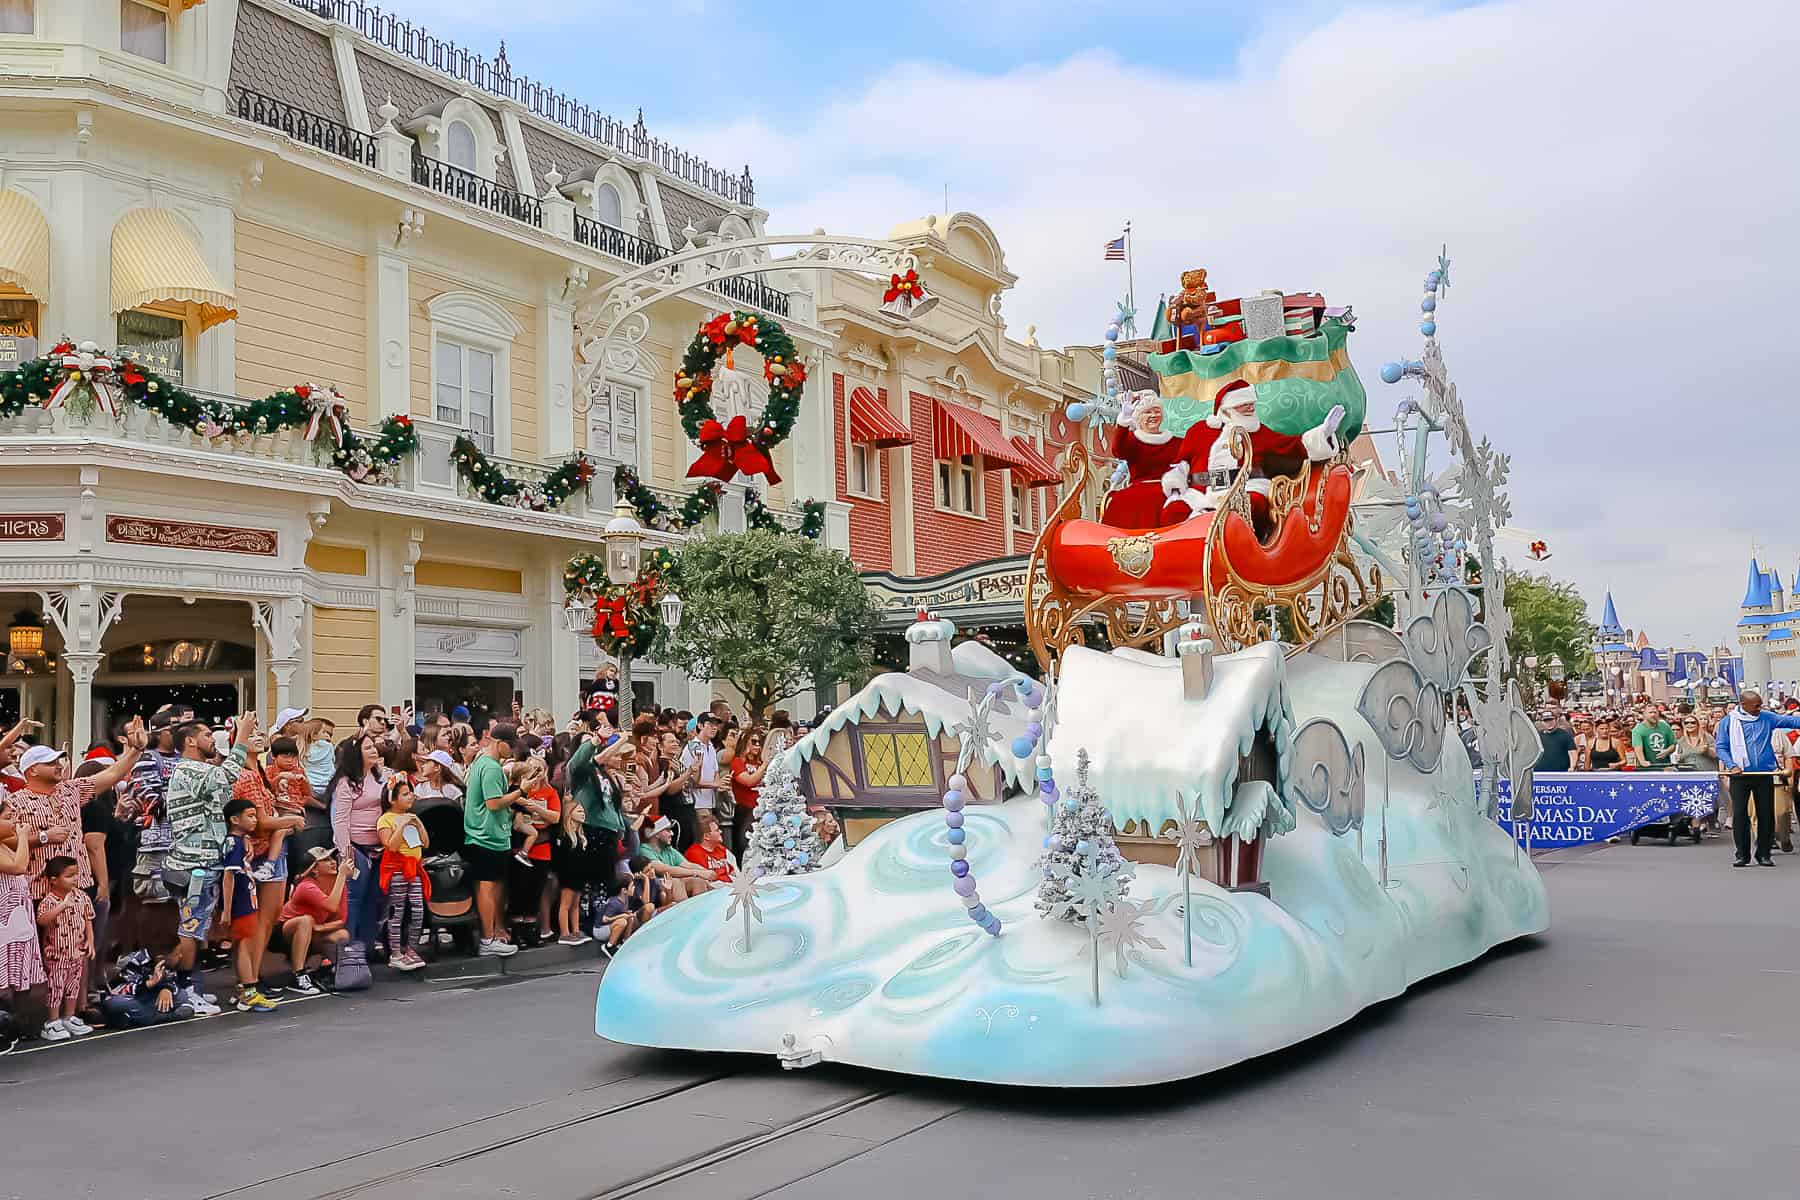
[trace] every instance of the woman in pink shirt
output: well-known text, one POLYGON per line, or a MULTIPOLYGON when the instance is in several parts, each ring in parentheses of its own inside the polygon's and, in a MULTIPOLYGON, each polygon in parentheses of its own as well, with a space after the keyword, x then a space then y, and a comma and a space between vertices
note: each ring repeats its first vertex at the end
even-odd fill
POLYGON ((354 863, 348 898, 348 926, 351 940, 371 946, 379 933, 385 896, 378 885, 378 868, 383 846, 376 826, 382 814, 382 754, 374 737, 361 733, 339 744, 335 772, 329 788, 334 843, 342 863, 354 863))

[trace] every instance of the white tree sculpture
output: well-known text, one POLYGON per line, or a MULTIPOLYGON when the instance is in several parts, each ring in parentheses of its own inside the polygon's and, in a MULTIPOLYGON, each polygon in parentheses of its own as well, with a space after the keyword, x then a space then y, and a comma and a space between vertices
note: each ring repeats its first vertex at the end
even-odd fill
POLYGON ((823 851, 797 779, 784 754, 772 759, 765 775, 758 803, 756 823, 752 826, 746 859, 755 864, 755 873, 760 876, 778 876, 807 873, 818 868, 823 851))
POLYGON ((1125 892, 1124 882, 1130 878, 1129 866, 1117 848, 1111 816, 1088 779, 1089 759, 1085 750, 1078 752, 1076 781, 1055 807, 1051 830, 1038 863, 1041 876, 1036 899, 1036 908, 1043 918, 1078 921, 1086 918, 1076 905, 1073 883, 1096 871, 1119 884, 1118 895, 1125 892))

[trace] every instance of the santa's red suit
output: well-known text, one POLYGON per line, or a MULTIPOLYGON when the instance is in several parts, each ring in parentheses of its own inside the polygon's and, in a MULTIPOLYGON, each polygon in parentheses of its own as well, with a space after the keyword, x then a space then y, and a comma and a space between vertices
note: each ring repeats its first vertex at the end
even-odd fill
MULTIPOLYGON (((1182 441, 1164 428, 1151 433, 1126 424, 1132 418, 1128 415, 1114 431, 1111 448, 1113 453, 1126 467, 1129 481, 1107 497, 1102 516, 1103 522, 1117 527, 1137 529, 1154 528, 1166 523, 1163 519, 1167 489, 1163 478, 1183 463, 1182 441)), ((1138 413, 1152 405, 1139 404, 1138 413)), ((1154 407, 1160 411, 1159 401, 1154 407)))
MULTIPOLYGON (((1344 415, 1341 407, 1335 407, 1320 426, 1299 435, 1283 434, 1263 426, 1255 415, 1253 391, 1241 385, 1228 389, 1218 397, 1219 411, 1190 428, 1182 440, 1181 457, 1188 467, 1193 485, 1169 500, 1171 510, 1178 505, 1194 512, 1214 510, 1222 504, 1242 465, 1233 450, 1230 429, 1237 428, 1247 435, 1252 466, 1272 456, 1322 461, 1337 453, 1334 434, 1344 415)), ((1268 477, 1258 474, 1248 481, 1246 491, 1253 518, 1261 520, 1269 514, 1271 485, 1268 477)))

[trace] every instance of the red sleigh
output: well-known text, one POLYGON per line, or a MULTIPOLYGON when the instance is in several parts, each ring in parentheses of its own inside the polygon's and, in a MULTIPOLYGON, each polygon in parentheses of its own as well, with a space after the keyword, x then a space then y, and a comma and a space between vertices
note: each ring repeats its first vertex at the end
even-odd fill
POLYGON ((1038 539, 1032 555, 1026 631, 1043 667, 1067 645, 1084 641, 1084 627, 1103 621, 1112 645, 1148 646, 1187 619, 1177 602, 1202 602, 1212 635, 1226 651, 1275 637, 1303 643, 1361 611, 1380 590, 1379 577, 1365 581, 1349 549, 1353 472, 1342 456, 1323 464, 1299 463, 1294 473, 1271 478, 1271 526, 1259 536, 1244 496, 1252 474, 1241 470, 1220 508, 1159 529, 1125 529, 1083 517, 1082 502, 1094 479, 1092 453, 1083 438, 1073 445, 1065 465, 1065 496, 1038 539), (1280 628, 1275 611, 1286 612, 1288 628, 1280 628))

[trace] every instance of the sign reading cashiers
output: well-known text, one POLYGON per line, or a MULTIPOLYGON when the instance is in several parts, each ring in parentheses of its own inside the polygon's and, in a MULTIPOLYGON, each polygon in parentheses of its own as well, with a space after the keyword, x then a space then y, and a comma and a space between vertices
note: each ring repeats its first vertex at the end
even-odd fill
POLYGON ((20 514, 0 514, 0 541, 57 541, 63 539, 65 532, 65 516, 61 513, 24 513, 20 514))

